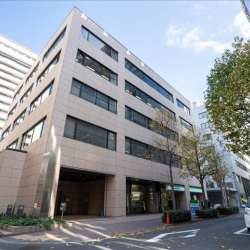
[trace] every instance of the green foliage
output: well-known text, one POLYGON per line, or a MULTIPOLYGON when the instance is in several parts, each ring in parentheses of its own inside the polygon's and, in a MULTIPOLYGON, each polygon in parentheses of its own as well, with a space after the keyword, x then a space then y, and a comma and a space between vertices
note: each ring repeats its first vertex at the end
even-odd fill
POLYGON ((63 225, 67 223, 64 221, 55 220, 52 218, 40 219, 30 215, 31 216, 27 216, 25 213, 21 218, 17 218, 17 216, 16 215, 8 216, 1 214, 0 217, 0 227, 6 224, 8 225, 15 226, 36 226, 43 227, 47 229, 50 229, 54 224, 63 225))
POLYGON ((187 210, 169 210, 171 211, 167 211, 163 213, 162 218, 162 222, 166 222, 166 216, 167 212, 169 213, 170 221, 170 223, 176 224, 175 223, 187 222, 191 220, 191 212, 187 210))
POLYGON ((218 211, 215 209, 205 209, 203 210, 199 210, 195 211, 196 216, 199 218, 216 218, 218 215, 218 211))
POLYGON ((239 213, 239 208, 235 206, 227 207, 221 207, 223 206, 217 208, 217 209, 220 215, 226 215, 235 214, 239 213))
POLYGON ((224 136, 227 141, 227 147, 232 151, 236 153, 240 152, 246 154, 250 154, 250 132, 249 128, 250 122, 250 99, 249 95, 250 91, 250 40, 244 42, 244 40, 237 37, 236 36, 235 41, 232 45, 234 49, 233 51, 226 50, 224 54, 219 58, 216 59, 213 67, 210 72, 210 74, 207 78, 207 89, 205 93, 206 104, 206 108, 209 114, 209 121, 213 126, 215 130, 226 134, 224 136))

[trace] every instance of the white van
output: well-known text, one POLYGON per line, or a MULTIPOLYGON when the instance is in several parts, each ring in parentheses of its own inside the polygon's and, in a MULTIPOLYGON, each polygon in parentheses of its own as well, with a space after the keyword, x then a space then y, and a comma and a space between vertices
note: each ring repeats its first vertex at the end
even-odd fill
POLYGON ((247 227, 248 231, 250 231, 250 197, 249 197, 245 206, 245 213, 244 215, 246 227, 247 227))

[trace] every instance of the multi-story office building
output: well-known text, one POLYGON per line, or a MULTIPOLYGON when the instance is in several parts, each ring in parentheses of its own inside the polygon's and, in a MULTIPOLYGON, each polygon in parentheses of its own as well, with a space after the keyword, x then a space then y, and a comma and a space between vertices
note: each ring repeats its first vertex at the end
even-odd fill
POLYGON ((249 22, 250 22, 250 1, 248 0, 241 0, 242 8, 249 22))
POLYGON ((229 198, 229 205, 235 205, 239 206, 246 201, 246 197, 250 197, 250 181, 249 177, 250 169, 250 161, 249 157, 244 155, 238 154, 237 155, 232 152, 227 150, 226 146, 226 142, 224 138, 223 134, 212 133, 210 125, 208 121, 208 115, 205 106, 206 105, 196 106, 196 103, 193 104, 192 114, 194 118, 194 122, 196 126, 200 126, 205 131, 205 135, 207 140, 213 140, 217 147, 224 157, 224 159, 229 171, 229 178, 225 179, 224 183, 219 182, 211 176, 206 181, 206 186, 209 200, 213 204, 223 204, 222 196, 223 198, 226 203, 229 198))
POLYGON ((33 64, 36 59, 38 55, 30 50, 5 37, 0 34, 0 134, 1 134, 4 123, 7 117, 8 112, 10 104, 17 96, 23 86, 19 84, 25 75, 33 64), (14 95, 16 89, 20 90, 14 95))
MULTIPOLYGON (((67 202, 66 214, 92 214, 99 215, 102 208, 105 216, 125 216, 126 214, 142 212, 142 204, 146 204, 146 212, 156 212, 167 206, 166 193, 169 188, 168 181, 166 159, 157 162, 146 159, 145 152, 153 142, 154 133, 150 129, 149 125, 157 110, 163 110, 170 113, 186 127, 190 127, 193 121, 190 115, 190 102, 121 44, 78 9, 74 8, 44 49, 23 81, 23 86, 17 98, 12 102, 8 120, 5 124, 0 145, 1 155, 0 180, 0 213, 5 211, 7 205, 24 205, 26 214, 32 213, 39 216, 52 216, 59 213, 59 203, 67 202)), ((202 193, 197 181, 180 179, 177 165, 173 171, 177 203, 178 208, 188 208, 190 198, 196 198, 202 193)))

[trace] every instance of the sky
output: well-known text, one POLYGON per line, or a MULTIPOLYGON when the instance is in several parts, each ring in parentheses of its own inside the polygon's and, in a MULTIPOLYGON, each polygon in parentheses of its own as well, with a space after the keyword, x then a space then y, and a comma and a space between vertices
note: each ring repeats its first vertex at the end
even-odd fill
POLYGON ((5 36, 36 52, 40 53, 63 21, 75 5, 82 11, 139 58, 188 99, 191 103, 195 101, 199 105, 203 104, 207 78, 216 58, 221 56, 225 49, 230 49, 235 37, 238 36, 246 39, 250 38, 250 26, 242 10, 240 1, 206 1, 201 1, 0 1, 0 33, 5 36))

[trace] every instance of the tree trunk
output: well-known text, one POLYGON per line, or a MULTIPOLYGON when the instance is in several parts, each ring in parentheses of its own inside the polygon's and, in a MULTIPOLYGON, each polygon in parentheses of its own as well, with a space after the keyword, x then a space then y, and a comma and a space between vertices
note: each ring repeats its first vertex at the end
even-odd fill
POLYGON ((176 203, 174 189, 173 177, 172 170, 172 166, 171 165, 169 166, 170 172, 170 178, 171 184, 170 182, 171 186, 172 199, 173 203, 173 210, 177 209, 176 208, 176 203))
POLYGON ((200 178, 200 182, 202 190, 202 193, 204 205, 205 210, 207 207, 207 203, 206 198, 204 185, 203 178, 200 178))

